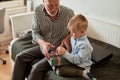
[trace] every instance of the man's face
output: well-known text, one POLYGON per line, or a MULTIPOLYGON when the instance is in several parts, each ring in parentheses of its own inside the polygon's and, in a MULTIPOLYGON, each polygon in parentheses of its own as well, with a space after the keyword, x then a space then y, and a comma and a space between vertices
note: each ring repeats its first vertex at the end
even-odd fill
POLYGON ((57 15, 59 7, 59 0, 43 0, 43 1, 45 8, 46 12, 52 17, 57 15))

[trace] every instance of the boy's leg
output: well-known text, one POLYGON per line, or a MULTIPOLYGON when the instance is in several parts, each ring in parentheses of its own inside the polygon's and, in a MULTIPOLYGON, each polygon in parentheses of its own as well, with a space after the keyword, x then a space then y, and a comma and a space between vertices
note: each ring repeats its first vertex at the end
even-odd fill
POLYGON ((82 72, 83 74, 84 69, 76 66, 71 65, 73 66, 70 65, 68 66, 61 66, 56 69, 56 71, 57 75, 69 77, 82 77, 82 72))
POLYGON ((56 73, 61 76, 70 77, 84 77, 85 79, 92 80, 96 80, 98 79, 94 78, 90 72, 90 71, 84 69, 76 66, 74 65, 71 66, 71 65, 67 66, 61 66, 57 68, 56 73))
POLYGON ((82 75, 85 79, 92 80, 96 80, 98 79, 94 78, 90 72, 91 71, 84 70, 82 75))

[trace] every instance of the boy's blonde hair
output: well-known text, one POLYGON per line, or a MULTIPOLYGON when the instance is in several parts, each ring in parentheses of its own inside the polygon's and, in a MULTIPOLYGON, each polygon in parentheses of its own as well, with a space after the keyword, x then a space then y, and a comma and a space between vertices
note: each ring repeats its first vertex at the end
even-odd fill
POLYGON ((75 25, 77 30, 82 31, 86 32, 85 31, 87 30, 88 24, 88 20, 85 18, 86 17, 81 14, 77 14, 79 15, 76 15, 70 19, 70 20, 67 27, 70 31, 74 26, 71 25, 75 25))

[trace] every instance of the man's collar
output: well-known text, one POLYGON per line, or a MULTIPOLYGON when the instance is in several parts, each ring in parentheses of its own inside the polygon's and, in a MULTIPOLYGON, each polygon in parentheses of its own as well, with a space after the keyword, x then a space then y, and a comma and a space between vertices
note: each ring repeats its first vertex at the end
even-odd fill
MULTIPOLYGON (((42 11, 46 14, 44 15, 48 15, 48 13, 46 11, 44 5, 42 9, 42 11)), ((62 11, 61 7, 60 9, 61 5, 60 7, 59 5, 58 16, 61 15, 62 11)))

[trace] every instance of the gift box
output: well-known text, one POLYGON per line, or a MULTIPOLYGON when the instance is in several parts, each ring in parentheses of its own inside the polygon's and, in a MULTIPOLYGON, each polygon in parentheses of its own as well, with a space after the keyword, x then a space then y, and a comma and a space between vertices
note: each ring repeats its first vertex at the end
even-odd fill
POLYGON ((50 61, 49 61, 51 66, 56 66, 67 65, 71 65, 71 63, 61 55, 54 55, 50 56, 50 61))

